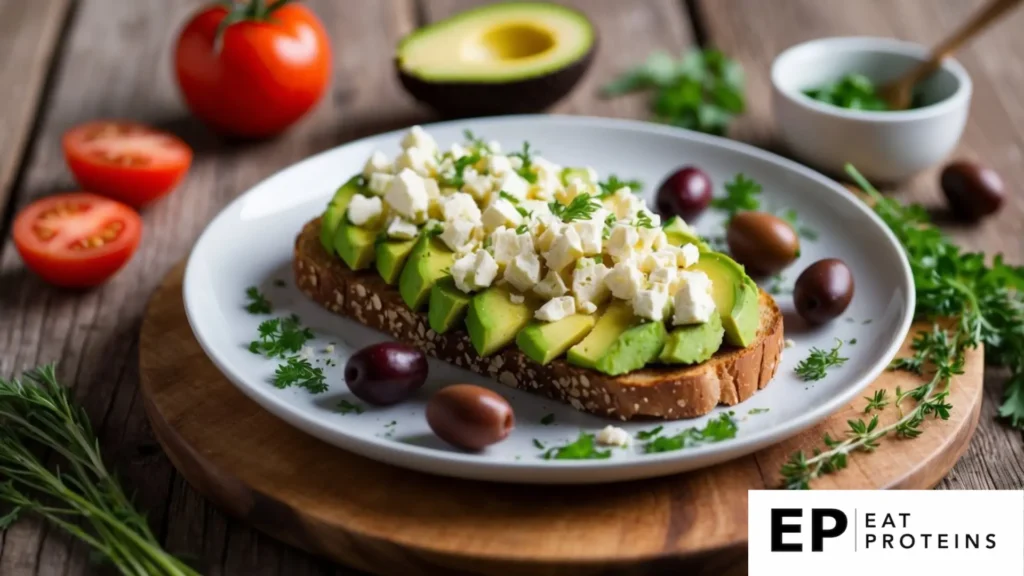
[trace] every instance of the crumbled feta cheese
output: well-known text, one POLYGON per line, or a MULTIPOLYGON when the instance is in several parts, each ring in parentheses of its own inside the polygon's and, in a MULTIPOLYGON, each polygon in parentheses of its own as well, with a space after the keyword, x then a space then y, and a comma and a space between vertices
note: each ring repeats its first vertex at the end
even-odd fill
POLYGON ((422 218, 429 206, 429 200, 424 179, 410 169, 403 169, 391 183, 387 190, 384 198, 388 205, 399 214, 411 220, 422 218))
POLYGON ((627 224, 620 223, 615 225, 612 229, 605 250, 617 262, 623 262, 628 260, 635 254, 635 247, 639 241, 639 236, 635 228, 627 224))
POLYGON ((467 252, 472 249, 475 244, 473 235, 476 224, 467 220, 451 220, 445 222, 442 232, 439 237, 453 252, 462 253, 467 252))
POLYGON ((796 345, 795 341, 791 339, 785 339, 784 342, 784 347, 788 349, 789 348, 791 348, 796 345))
POLYGON ((646 273, 650 273, 657 268, 676 268, 677 264, 677 257, 674 252, 665 250, 666 251, 648 252, 640 262, 640 270, 646 273))
POLYGON ((488 150, 493 154, 498 154, 502 151, 501 144, 497 141, 493 140, 489 142, 488 141, 487 146, 488 150))
POLYGON ((333 354, 335 350, 335 346, 334 344, 330 344, 324 348, 324 353, 327 354, 333 354))
POLYGON ((637 268, 633 262, 618 262, 605 277, 605 283, 614 297, 625 300, 631 300, 636 294, 636 292, 644 287, 644 274, 637 268))
POLYGON ((503 198, 498 198, 492 201, 482 215, 482 222, 486 231, 490 232, 496 229, 500 226, 505 226, 513 229, 519 226, 522 222, 523 218, 511 202, 503 198))
POLYGON ((677 269, 673 263, 671 266, 655 266, 648 276, 648 280, 652 283, 658 283, 672 286, 671 285, 677 280, 677 269))
POLYGON ((520 304, 525 302, 525 297, 521 294, 510 292, 509 295, 509 299, 511 303, 516 304, 520 304))
POLYGON ((482 202, 488 198, 493 189, 493 183, 491 178, 483 174, 478 173, 474 168, 466 168, 463 172, 463 184, 462 191, 469 194, 478 201, 482 202))
POLYGON ((676 265, 681 268, 687 268, 697 263, 699 256, 699 249, 693 243, 688 243, 680 247, 669 245, 662 249, 665 251, 672 252, 676 257, 676 265))
POLYGON ((557 216, 544 216, 537 219, 535 233, 539 233, 536 244, 538 250, 542 252, 548 251, 559 237, 562 236, 563 231, 566 227, 557 216))
POLYGON ((442 208, 442 216, 445 221, 465 220, 473 223, 477 223, 481 221, 481 211, 471 195, 461 192, 456 192, 443 201, 442 208))
POLYGON ((629 187, 622 187, 609 197, 612 210, 618 219, 625 219, 632 220, 636 212, 640 209, 644 207, 644 202, 636 195, 632 191, 629 187))
POLYGON ((667 286, 660 284, 655 284, 646 289, 638 290, 632 301, 632 307, 635 315, 654 321, 662 321, 664 318, 669 306, 670 300, 667 286))
POLYGON ((508 265, 515 257, 521 254, 534 254, 533 239, 529 234, 519 234, 513 229, 502 227, 498 227, 490 235, 493 254, 497 262, 502 266, 508 265))
POLYGON ((581 240, 575 229, 571 227, 565 227, 562 232, 554 241, 551 245, 550 249, 544 253, 545 261, 548 267, 556 271, 560 271, 577 259, 583 255, 581 240))
POLYGON ((609 296, 609 291, 605 283, 605 279, 609 269, 602 264, 596 264, 592 258, 578 261, 583 264, 578 266, 573 270, 572 289, 578 308, 587 303, 596 305, 601 303, 609 296))
POLYGON ((486 161, 487 172, 492 176, 500 176, 512 170, 509 158, 505 155, 495 154, 488 157, 486 161))
POLYGON ((449 150, 452 160, 457 160, 467 155, 468 153, 464 147, 458 143, 453 143, 449 150))
POLYGON ((473 253, 467 254, 457 259, 450 267, 450 271, 457 288, 462 291, 468 293, 489 287, 497 276, 498 266, 488 251, 480 249, 473 253))
POLYGON ((588 220, 573 221, 570 225, 575 229, 581 240, 582 252, 586 256, 600 254, 602 249, 604 225, 602 221, 588 220))
POLYGON ((637 230, 639 242, 637 248, 641 252, 647 252, 652 250, 656 250, 663 246, 667 245, 667 239, 663 230, 659 227, 652 228, 638 227, 637 230))
POLYGON ((395 169, 400 171, 407 169, 412 171, 424 177, 430 176, 431 169, 436 167, 436 163, 432 153, 423 150, 419 148, 410 148, 403 151, 395 160, 395 169))
POLYGON ((544 217, 552 215, 548 203, 540 200, 521 200, 519 206, 528 212, 532 214, 531 218, 535 220, 544 217))
POLYGON ((402 139, 401 144, 402 148, 407 150, 413 148, 422 150, 432 155, 436 152, 437 148, 436 141, 424 130, 419 126, 413 126, 407 134, 402 139))
POLYGON ((454 282, 459 290, 466 293, 472 292, 471 279, 475 261, 475 254, 467 254, 456 259, 450 267, 450 272, 454 282))
POLYGON ((373 152, 365 164, 363 172, 363 176, 369 179, 376 173, 389 173, 394 170, 394 166, 387 156, 382 152, 378 150, 373 152))
POLYGON ((473 284, 479 289, 485 288, 491 285, 495 279, 499 269, 497 264, 492 255, 488 251, 480 249, 476 253, 475 268, 473 280, 473 284))
POLYGON ((539 308, 533 316, 537 319, 546 322, 555 322, 575 313, 575 303, 573 298, 569 296, 555 298, 550 300, 539 308))
POLYGON ((510 170, 497 177, 494 180, 494 185, 493 190, 498 190, 503 191, 517 199, 521 200, 526 199, 529 188, 529 183, 515 172, 510 170))
POLYGON ((397 216, 392 220, 387 229, 387 233, 388 237, 396 239, 401 239, 405 240, 415 238, 419 231, 417 225, 397 216))
POLYGON ((674 298, 674 312, 673 325, 682 325, 707 322, 716 308, 711 293, 712 284, 710 278, 702 271, 679 271, 680 280, 674 298))
POLYGON ((513 170, 517 171, 521 169, 523 165, 523 159, 517 156, 509 157, 510 166, 513 170))
POLYGON ((369 178, 367 185, 368 190, 372 193, 379 196, 383 196, 392 182, 395 178, 393 175, 380 172, 376 173, 373 173, 369 178))
POLYGON ((540 279, 540 274, 541 264, 539 259, 536 254, 532 252, 518 255, 509 263, 505 270, 503 278, 519 291, 527 291, 534 287, 540 279))
POLYGON ((629 445, 632 439, 631 435, 624 429, 610 425, 608 425, 596 434, 596 439, 598 443, 603 445, 624 447, 629 445))
POLYGON ((566 186, 555 193, 555 198, 562 204, 567 206, 578 196, 582 194, 588 194, 592 195, 592 188, 586 183, 579 179, 574 179, 566 186))
POLYGON ((533 189, 534 194, 537 199, 548 200, 555 196, 556 193, 562 189, 561 176, 562 167, 551 162, 539 157, 535 157, 532 163, 532 169, 538 178, 533 189))
POLYGON ((597 305, 591 302, 584 302, 579 306, 578 311, 585 314, 591 314, 595 313, 598 309, 597 305))
POLYGON ((565 295, 568 291, 563 279, 559 273, 549 270, 544 279, 533 287, 533 292, 544 298, 551 299, 565 295))
POLYGON ((379 196, 368 197, 360 194, 355 194, 352 198, 349 203, 347 211, 347 216, 350 222, 357 226, 362 226, 378 218, 381 214, 383 210, 383 205, 379 196))

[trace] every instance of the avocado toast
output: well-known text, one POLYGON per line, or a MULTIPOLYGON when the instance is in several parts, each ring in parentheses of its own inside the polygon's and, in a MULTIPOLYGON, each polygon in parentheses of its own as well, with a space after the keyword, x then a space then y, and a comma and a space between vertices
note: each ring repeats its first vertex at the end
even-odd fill
POLYGON ((493 378, 506 385, 538 393, 572 405, 576 409, 603 416, 625 420, 641 417, 676 419, 696 417, 708 413, 718 404, 733 405, 745 400, 767 385, 777 370, 783 344, 783 320, 774 300, 765 292, 759 291, 759 321, 755 340, 745 348, 723 347, 709 360, 693 366, 650 366, 619 376, 609 376, 594 370, 571 365, 562 357, 544 365, 537 363, 515 346, 507 346, 490 357, 476 354, 466 329, 460 328, 441 334, 430 328, 427 312, 412 312, 402 299, 397 288, 387 284, 375 270, 352 271, 343 261, 327 252, 319 241, 321 223, 319 218, 308 223, 296 240, 293 269, 299 289, 326 309, 388 334, 401 341, 417 347, 439 359, 493 378))

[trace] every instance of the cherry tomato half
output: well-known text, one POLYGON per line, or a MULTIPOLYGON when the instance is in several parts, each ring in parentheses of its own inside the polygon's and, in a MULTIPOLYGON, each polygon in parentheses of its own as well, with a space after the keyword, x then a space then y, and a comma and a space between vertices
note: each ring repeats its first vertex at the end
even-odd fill
POLYGON ((100 285, 123 267, 131 258, 138 246, 142 231, 142 220, 136 212, 124 204, 91 193, 79 192, 58 195, 39 200, 24 208, 16 217, 13 228, 14 243, 26 265, 45 280, 61 287, 84 288, 100 285))
POLYGON ((187 172, 192 160, 192 149, 175 135, 140 124, 116 121, 95 121, 78 126, 66 132, 63 138, 64 154, 69 167, 81 187, 86 190, 114 198, 135 207, 141 207, 169 193, 180 181, 187 172))
POLYGON ((189 21, 179 35, 174 62, 178 85, 192 113, 217 132, 236 137, 261 138, 279 134, 306 113, 321 97, 328 85, 331 63, 329 40, 321 22, 314 13, 304 6, 295 3, 237 3, 231 13, 224 6, 213 6, 200 11, 189 21), (229 13, 233 22, 221 31, 220 26, 229 13))

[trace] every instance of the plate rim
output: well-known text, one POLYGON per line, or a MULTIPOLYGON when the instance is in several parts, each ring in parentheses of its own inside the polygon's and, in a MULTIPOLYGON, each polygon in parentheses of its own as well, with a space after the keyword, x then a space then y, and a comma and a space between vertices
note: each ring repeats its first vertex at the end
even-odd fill
POLYGON ((495 117, 468 118, 421 124, 425 130, 475 123, 495 125, 534 122, 626 130, 683 139, 703 145, 748 155, 815 181, 852 209, 860 212, 875 224, 897 255, 901 273, 897 277, 908 295, 900 326, 874 365, 837 395, 794 418, 758 432, 724 442, 693 447, 683 452, 669 452, 645 455, 642 460, 546 460, 534 462, 530 459, 499 461, 483 460, 473 453, 447 452, 439 458, 435 450, 385 439, 342 434, 319 420, 306 415, 286 399, 271 394, 275 389, 259 390, 250 385, 215 352, 215 347, 205 339, 194 315, 198 256, 220 221, 239 209, 249 196, 269 182, 342 148, 359 146, 371 140, 398 136, 407 131, 406 127, 349 141, 316 153, 284 167, 248 188, 217 213, 198 237, 189 253, 182 288, 186 315, 193 334, 206 354, 222 374, 244 394, 277 417, 325 442, 375 460, 433 474, 480 480, 540 484, 572 484, 609 482, 659 476, 675 472, 660 470, 682 460, 706 460, 692 469, 698 469, 746 455, 795 435, 817 424, 847 404, 882 373, 899 350, 913 321, 916 297, 911 269, 902 246, 889 228, 865 203, 854 197, 836 181, 797 162, 744 142, 639 120, 551 114, 527 114, 495 117), (530 478, 556 471, 585 471, 602 474, 592 479, 530 478), (438 462, 448 466, 443 472, 436 469, 438 462))

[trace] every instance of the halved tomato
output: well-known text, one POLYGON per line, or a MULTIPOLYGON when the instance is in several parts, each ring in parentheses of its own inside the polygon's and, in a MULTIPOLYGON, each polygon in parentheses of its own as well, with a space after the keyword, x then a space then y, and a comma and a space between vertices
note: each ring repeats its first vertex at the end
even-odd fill
POLYGON ((14 220, 13 237, 16 247, 27 266, 48 282, 63 287, 82 288, 95 286, 104 282, 128 262, 138 247, 142 230, 142 221, 138 214, 126 205, 94 194, 81 192, 58 195, 38 200, 22 210, 14 220))
POLYGON ((117 199, 135 207, 141 207, 167 194, 177 185, 188 170, 193 156, 192 150, 185 142, 173 135, 141 124, 117 121, 95 121, 78 126, 68 131, 63 138, 63 147, 68 166, 83 189, 117 199))

